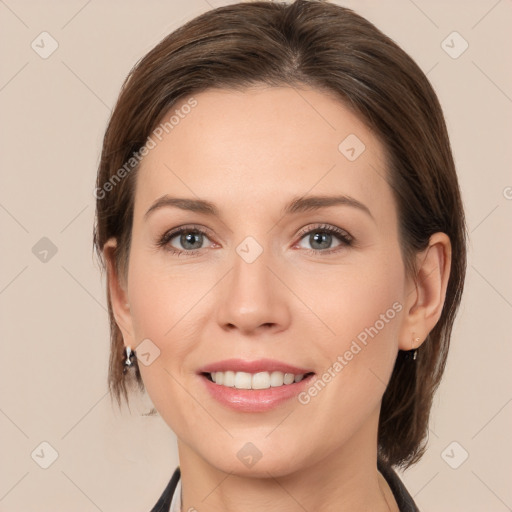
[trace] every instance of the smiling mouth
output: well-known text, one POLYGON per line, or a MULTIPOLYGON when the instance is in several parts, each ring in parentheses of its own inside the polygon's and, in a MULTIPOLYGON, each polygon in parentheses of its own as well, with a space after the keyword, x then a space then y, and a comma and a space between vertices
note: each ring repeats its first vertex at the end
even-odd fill
POLYGON ((220 386, 246 390, 257 390, 281 387, 300 382, 304 379, 315 374, 311 372, 303 374, 284 373, 279 371, 250 373, 246 372, 224 371, 219 371, 215 372, 203 372, 202 375, 212 382, 220 386))

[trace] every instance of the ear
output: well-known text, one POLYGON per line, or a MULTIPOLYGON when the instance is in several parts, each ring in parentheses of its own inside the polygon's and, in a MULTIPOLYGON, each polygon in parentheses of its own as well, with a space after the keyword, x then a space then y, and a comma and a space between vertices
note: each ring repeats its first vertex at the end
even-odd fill
POLYGON ((429 333, 436 325, 441 315, 444 304, 451 265, 451 245, 449 237, 444 233, 434 233, 430 238, 428 247, 417 255, 417 274, 408 278, 407 295, 405 301, 405 315, 399 339, 399 349, 407 351, 418 348, 425 340, 429 333))
POLYGON ((115 257, 117 246, 117 239, 111 238, 104 244, 103 253, 107 268, 107 284, 111 303, 116 323, 121 331, 123 336, 124 346, 130 346, 133 350, 135 347, 135 343, 132 318, 128 299, 127 284, 117 273, 115 263, 115 257))

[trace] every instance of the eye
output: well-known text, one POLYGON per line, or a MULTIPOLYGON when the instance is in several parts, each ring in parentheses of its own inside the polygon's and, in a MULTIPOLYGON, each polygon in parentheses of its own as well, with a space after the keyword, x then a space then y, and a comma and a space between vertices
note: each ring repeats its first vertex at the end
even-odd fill
MULTIPOLYGON (((309 227, 303 230, 299 233, 300 240, 298 246, 313 254, 329 254, 340 250, 353 244, 354 240, 352 236, 344 230, 334 226, 324 224, 316 226, 309 227), (303 243, 311 245, 306 248, 303 243)), ((213 244, 208 236, 207 231, 200 227, 196 226, 183 226, 166 232, 157 242, 157 246, 161 247, 175 255, 185 255, 190 256, 197 255, 204 246, 205 240, 213 244)))
POLYGON ((205 239, 210 241, 205 230, 195 226, 182 226, 182 227, 166 232, 157 243, 158 246, 164 248, 174 254, 182 254, 193 255, 198 253, 201 248, 202 250, 205 239))
POLYGON ((337 227, 323 224, 312 228, 310 227, 306 230, 301 231, 299 235, 301 238, 299 246, 313 253, 328 253, 337 252, 337 246, 342 248, 353 244, 353 237, 347 232, 337 227), (309 244, 311 247, 304 247, 303 243, 309 244), (337 241, 337 244, 333 246, 337 241))

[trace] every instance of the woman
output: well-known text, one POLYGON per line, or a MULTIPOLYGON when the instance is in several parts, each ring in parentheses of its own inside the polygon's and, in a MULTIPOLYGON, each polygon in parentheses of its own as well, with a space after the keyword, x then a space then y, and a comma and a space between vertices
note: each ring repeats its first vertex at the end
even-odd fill
POLYGON ((408 468, 424 454, 432 398, 443 374, 453 322, 462 295, 466 262, 466 230, 460 192, 443 115, 435 93, 421 70, 399 47, 366 20, 347 9, 324 2, 298 0, 290 5, 256 1, 219 8, 201 15, 169 35, 134 67, 123 87, 105 135, 96 188, 97 208, 94 243, 108 276, 107 295, 111 327, 110 388, 120 405, 133 385, 147 391, 155 407, 177 437, 180 464, 152 511, 209 510, 409 511, 418 509, 392 467, 408 468))

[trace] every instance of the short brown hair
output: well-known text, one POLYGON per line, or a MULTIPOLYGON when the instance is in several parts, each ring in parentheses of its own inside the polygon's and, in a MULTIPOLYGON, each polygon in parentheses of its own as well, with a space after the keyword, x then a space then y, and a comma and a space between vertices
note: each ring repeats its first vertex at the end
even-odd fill
MULTIPOLYGON (((253 85, 288 86, 306 86, 332 93, 366 122, 383 143, 387 153, 388 182, 392 188, 398 211, 400 242, 407 270, 415 275, 414 255, 428 246, 430 236, 437 231, 447 233, 452 244, 452 262, 444 307, 440 319, 419 349, 417 361, 412 362, 400 351, 389 383, 383 397, 378 432, 379 456, 391 464, 406 467, 418 461, 425 451, 432 400, 444 370, 453 323, 463 290, 466 267, 466 226, 458 182, 443 114, 435 92, 423 72, 407 54, 372 24, 349 9, 317 0, 297 0, 290 4, 258 1, 221 7, 202 14, 171 33, 136 64, 125 81, 105 134, 97 179, 97 210, 93 238, 102 268, 106 268, 102 252, 105 242, 112 237, 116 238, 115 268, 121 279, 126 279, 131 237, 137 164, 119 180, 119 171, 141 148, 164 114, 179 101, 193 94, 213 88, 240 90, 253 85)), ((122 396, 128 402, 127 384, 122 371, 123 344, 122 335, 115 321, 107 285, 111 340, 109 387, 120 405, 122 396)), ((142 391, 144 386, 137 366, 134 380, 142 391)))

